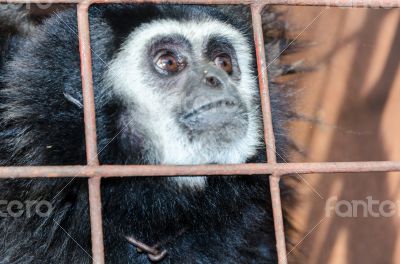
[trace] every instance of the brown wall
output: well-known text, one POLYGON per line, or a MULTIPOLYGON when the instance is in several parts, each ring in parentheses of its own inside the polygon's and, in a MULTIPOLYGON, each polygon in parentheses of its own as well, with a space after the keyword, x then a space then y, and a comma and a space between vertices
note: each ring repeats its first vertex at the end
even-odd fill
MULTIPOLYGON (((316 66, 316 72, 300 75, 298 99, 296 105, 300 113, 313 121, 293 121, 291 130, 293 137, 300 148, 306 152, 305 157, 297 153, 292 154, 291 161, 351 161, 374 160, 400 160, 400 10, 354 9, 310 7, 287 8, 287 17, 298 29, 294 36, 306 29, 299 38, 314 44, 303 52, 287 59, 305 58, 306 64, 316 66)), ((304 263, 333 264, 358 263, 369 264, 400 263, 400 211, 393 217, 363 217, 361 207, 358 217, 341 217, 336 214, 327 217, 325 210, 327 200, 335 196, 344 201, 360 200, 365 201, 369 195, 375 200, 400 201, 400 173, 366 173, 361 174, 345 174, 306 175, 298 186, 300 201, 293 215, 300 234, 296 248, 304 254, 304 263)))

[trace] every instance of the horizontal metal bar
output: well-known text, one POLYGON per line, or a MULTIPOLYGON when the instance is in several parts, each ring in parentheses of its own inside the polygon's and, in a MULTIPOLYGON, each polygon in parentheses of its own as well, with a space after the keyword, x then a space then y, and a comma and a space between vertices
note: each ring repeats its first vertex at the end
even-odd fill
POLYGON ((400 7, 400 0, 86 0, 46 0, 0 0, 0 3, 51 3, 55 4, 60 3, 85 3, 89 4, 98 3, 140 3, 177 4, 255 4, 278 5, 292 5, 315 6, 349 7, 360 7, 383 8, 396 8, 400 7))
POLYGON ((38 178, 83 177, 105 177, 156 176, 200 176, 207 175, 211 176, 236 175, 259 175, 272 174, 277 175, 298 174, 321 173, 342 173, 377 172, 400 171, 400 161, 379 161, 377 162, 337 162, 315 163, 297 163, 257 164, 223 165, 172 166, 158 165, 126 165, 128 166, 116 165, 88 166, 54 166, 0 167, 0 178, 38 178))

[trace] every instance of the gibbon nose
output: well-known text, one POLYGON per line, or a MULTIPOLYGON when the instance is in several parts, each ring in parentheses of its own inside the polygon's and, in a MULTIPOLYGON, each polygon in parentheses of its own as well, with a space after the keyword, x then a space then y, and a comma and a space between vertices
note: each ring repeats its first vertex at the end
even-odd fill
POLYGON ((212 88, 221 88, 222 86, 222 82, 219 77, 218 77, 214 75, 209 75, 205 76, 205 82, 207 85, 208 86, 212 88))
POLYGON ((223 88, 227 85, 228 81, 226 74, 226 73, 219 69, 214 66, 207 65, 201 68, 203 75, 203 80, 206 86, 206 87, 214 89, 217 88, 223 88))

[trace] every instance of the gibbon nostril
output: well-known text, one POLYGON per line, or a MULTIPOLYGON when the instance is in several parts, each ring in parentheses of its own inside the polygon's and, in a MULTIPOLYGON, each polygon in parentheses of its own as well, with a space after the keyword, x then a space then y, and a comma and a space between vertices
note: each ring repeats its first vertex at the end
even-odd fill
POLYGON ((214 88, 216 88, 220 86, 221 85, 221 81, 217 77, 213 76, 207 76, 205 79, 206 84, 211 87, 214 88))

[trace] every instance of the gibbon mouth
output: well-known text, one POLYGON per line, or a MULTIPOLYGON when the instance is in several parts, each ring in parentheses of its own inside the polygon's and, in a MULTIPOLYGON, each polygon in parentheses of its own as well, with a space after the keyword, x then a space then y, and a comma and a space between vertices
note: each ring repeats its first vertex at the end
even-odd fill
POLYGON ((232 99, 223 99, 225 100, 220 100, 206 104, 194 109, 187 113, 182 117, 183 120, 192 118, 193 117, 204 112, 212 110, 215 110, 219 108, 227 110, 234 110, 238 108, 238 104, 236 100, 232 99))
POLYGON ((201 105, 185 114, 180 118, 180 122, 187 128, 190 130, 214 130, 220 127, 224 127, 228 124, 234 124, 240 122, 238 117, 240 116, 240 105, 238 101, 234 99, 224 99, 201 105))

